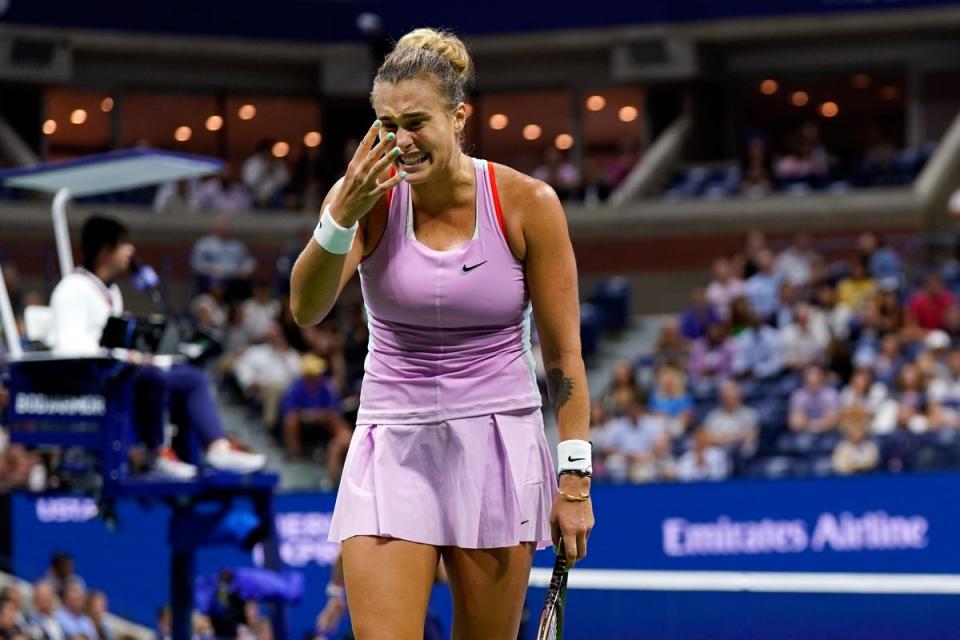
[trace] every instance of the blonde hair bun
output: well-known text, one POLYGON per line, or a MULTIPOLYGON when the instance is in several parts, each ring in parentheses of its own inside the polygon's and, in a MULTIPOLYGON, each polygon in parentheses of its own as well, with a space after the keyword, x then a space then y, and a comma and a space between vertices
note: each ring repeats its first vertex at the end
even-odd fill
POLYGON ((434 52, 449 62, 461 82, 469 82, 472 75, 472 63, 465 44, 455 35, 449 32, 426 28, 418 28, 404 35, 396 44, 396 49, 422 49, 434 52))

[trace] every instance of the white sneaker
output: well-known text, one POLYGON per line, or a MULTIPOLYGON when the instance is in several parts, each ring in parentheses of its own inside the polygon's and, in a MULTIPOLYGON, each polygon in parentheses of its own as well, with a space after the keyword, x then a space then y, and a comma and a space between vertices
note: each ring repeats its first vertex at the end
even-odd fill
POLYGON ((249 453, 235 450, 228 446, 214 446, 206 453, 206 462, 213 468, 240 473, 249 473, 263 469, 266 463, 266 457, 262 454, 249 453))
POLYGON ((155 460, 151 470, 158 475, 169 478, 179 480, 189 480, 195 478, 198 472, 198 468, 194 465, 180 461, 169 448, 165 448, 155 460))

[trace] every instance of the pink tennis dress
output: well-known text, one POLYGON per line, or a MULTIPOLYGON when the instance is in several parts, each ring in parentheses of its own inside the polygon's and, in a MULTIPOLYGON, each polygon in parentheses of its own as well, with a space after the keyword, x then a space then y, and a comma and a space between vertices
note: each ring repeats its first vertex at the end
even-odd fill
POLYGON ((410 186, 403 182, 393 190, 386 227, 378 247, 360 264, 361 285, 368 316, 370 338, 357 424, 346 459, 330 531, 330 541, 341 541, 358 534, 391 537, 432 545, 495 549, 535 541, 539 549, 551 544, 549 514, 555 493, 553 462, 545 438, 530 343, 531 311, 523 265, 513 256, 506 241, 493 169, 485 160, 472 159, 476 173, 476 223, 473 239, 450 251, 435 251, 417 241, 413 229, 413 210, 410 186))

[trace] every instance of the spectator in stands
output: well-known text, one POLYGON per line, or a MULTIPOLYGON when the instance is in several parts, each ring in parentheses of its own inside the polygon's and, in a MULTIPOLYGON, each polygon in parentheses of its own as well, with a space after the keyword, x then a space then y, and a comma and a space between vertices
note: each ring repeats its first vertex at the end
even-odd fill
POLYGON ((811 282, 812 266, 817 256, 817 252, 813 248, 812 237, 807 233, 798 233, 793 242, 777 256, 775 264, 775 271, 782 281, 788 282, 798 287, 805 287, 811 282))
POLYGON ((592 208, 607 200, 612 191, 607 178, 607 174, 603 165, 600 159, 594 155, 587 155, 584 161, 584 176, 582 194, 582 199, 585 206, 592 208))
POLYGON ((46 577, 54 589, 58 597, 62 600, 68 583, 77 583, 85 589, 86 585, 84 579, 75 573, 75 565, 74 560, 71 554, 65 551, 56 551, 51 556, 46 577))
POLYGON ((197 279, 197 284, 200 291, 208 290, 213 280, 224 283, 227 301, 246 299, 250 292, 250 279, 256 267, 256 261, 250 254, 246 246, 241 240, 231 237, 230 221, 226 215, 220 214, 216 219, 213 233, 202 237, 194 244, 191 255, 191 268, 197 279))
POLYGON ((947 370, 940 376, 931 382, 927 390, 930 401, 939 405, 949 406, 954 409, 960 409, 960 349, 955 349, 947 356, 947 370))
POLYGON ((726 379, 720 385, 720 404, 708 413, 703 424, 703 429, 710 445, 724 449, 730 455, 742 460, 752 457, 756 451, 759 428, 759 419, 756 411, 743 403, 740 388, 734 380, 726 379))
POLYGON ((606 469, 604 459, 601 449, 605 441, 607 425, 611 422, 604 409, 603 404, 600 400, 592 400, 590 407, 590 421, 589 440, 595 444, 596 451, 601 455, 594 455, 593 478, 606 478, 606 469))
POLYGON ((908 429, 914 433, 921 433, 927 431, 930 425, 928 414, 927 392, 917 367, 913 363, 904 365, 898 375, 894 397, 898 405, 898 413, 897 424, 908 429))
POLYGON ((789 282, 782 282, 779 287, 778 294, 778 307, 773 319, 772 324, 782 331, 794 321, 794 308, 802 300, 797 286, 789 282))
POLYGON ((318 324, 301 328, 301 332, 308 350, 324 358, 328 362, 331 380, 338 392, 342 391, 346 384, 346 364, 343 351, 344 339, 339 330, 339 319, 336 314, 331 313, 318 324))
POLYGON ((579 199, 582 183, 580 173, 576 166, 567 159, 562 152, 550 144, 544 148, 541 163, 532 173, 532 177, 545 182, 553 188, 561 200, 579 199))
POLYGON ((762 322, 756 314, 751 314, 750 324, 736 336, 734 348, 733 373, 739 377, 750 377, 758 379, 774 378, 780 375, 784 367, 782 338, 780 332, 769 325, 762 322))
POLYGON ((689 372, 700 388, 713 387, 717 379, 731 375, 733 370, 733 360, 735 348, 734 340, 728 335, 728 327, 726 323, 716 323, 709 327, 706 335, 693 342, 689 364, 689 372))
POLYGON ((876 469, 879 461, 879 448, 876 443, 869 439, 867 435, 867 425, 869 417, 866 411, 859 407, 851 407, 843 411, 840 422, 840 428, 844 438, 835 448, 832 455, 832 466, 835 473, 842 475, 847 475, 870 472, 876 469))
POLYGON ((17 611, 15 602, 7 597, 0 596, 0 638, 7 640, 26 640, 28 636, 26 634, 27 630, 17 625, 17 611))
POLYGON ((689 340, 695 340, 705 335, 709 326, 721 320, 716 310, 708 301, 704 287, 696 287, 692 294, 692 305, 682 313, 680 322, 682 335, 689 340))
MULTIPOLYGON (((888 285, 884 284, 874 301, 868 300, 861 306, 865 307, 870 304, 874 304, 877 318, 877 329, 884 333, 896 333, 908 329, 908 320, 910 326, 916 327, 916 323, 905 315, 895 290, 888 289, 888 285)), ((919 330, 918 335, 922 336, 923 330, 919 330)), ((860 315, 864 315, 864 311, 861 307, 860 315)), ((909 339, 909 335, 902 336, 909 339)))
POLYGON ((275 157, 272 152, 276 141, 271 139, 263 139, 257 145, 254 153, 245 160, 242 169, 243 182, 252 194, 256 206, 260 208, 281 208, 283 204, 282 197, 285 189, 290 181, 290 175, 285 161, 281 158, 275 157))
POLYGON ((676 465, 675 473, 678 480, 686 482, 697 481, 718 481, 726 479, 730 473, 728 459, 723 450, 711 444, 709 435, 704 427, 700 427, 694 430, 692 441, 692 447, 680 457, 676 465))
POLYGON ((879 351, 873 359, 871 367, 874 377, 885 384, 892 385, 896 379, 902 367, 906 364, 907 360, 902 351, 900 340, 896 334, 887 334, 881 338, 879 351))
POLYGON ((954 296, 946 289, 943 278, 939 273, 931 272, 926 276, 924 288, 912 295, 908 303, 908 313, 923 330, 942 329, 944 325, 944 320, 947 309, 956 303, 954 296))
POLYGON ((789 145, 792 150, 777 162, 775 169, 776 178, 780 181, 790 183, 805 182, 817 187, 829 174, 829 157, 821 141, 819 126, 814 122, 807 122, 793 135, 789 145))
POLYGON ((165 183, 157 189, 153 202, 153 210, 158 213, 173 212, 182 213, 196 211, 194 193, 197 187, 196 180, 180 180, 165 183))
POLYGON ((114 640, 116 635, 105 619, 108 612, 108 603, 105 592, 97 590, 91 592, 87 598, 86 609, 87 614, 92 622, 97 633, 96 640, 114 640))
POLYGON ((226 292, 223 282, 216 280, 211 280, 208 284, 208 288, 197 295, 190 303, 190 314, 196 328, 202 331, 215 334, 219 334, 226 329, 230 309, 225 300, 226 292))
POLYGON ((823 319, 832 339, 843 342, 850 337, 850 327, 854 314, 850 308, 838 301, 836 290, 829 285, 824 284, 818 287, 816 291, 816 298, 817 310, 823 319))
POLYGON ((309 147, 304 145, 301 150, 294 168, 290 191, 292 199, 291 208, 307 212, 318 212, 324 195, 327 191, 326 177, 329 172, 323 160, 320 146, 309 147))
POLYGON ((756 253, 756 261, 757 271, 745 281, 745 293, 751 307, 761 318, 765 322, 772 321, 779 308, 779 299, 780 279, 774 270, 774 253, 768 249, 762 249, 756 253))
POLYGON ((763 251, 768 249, 765 235, 762 231, 756 230, 752 230, 746 236, 743 250, 734 257, 732 261, 732 265, 735 276, 745 280, 754 275, 758 270, 759 254, 763 251))
POLYGON ((733 300, 730 307, 729 322, 732 335, 738 335, 743 331, 753 326, 754 321, 760 317, 751 309, 749 301, 744 297, 738 297, 733 300))
POLYGON ((665 463, 669 463, 669 438, 662 420, 658 417, 646 412, 643 399, 637 394, 627 402, 625 415, 608 424, 600 449, 605 457, 605 463, 609 477, 616 481, 646 482, 658 479, 664 475, 665 463))
POLYGON ((164 605, 157 610, 156 615, 156 634, 157 640, 171 640, 172 636, 172 609, 170 605, 164 605))
POLYGON ((40 580, 34 583, 33 604, 33 611, 27 619, 30 631, 29 636, 35 640, 67 640, 56 618, 57 609, 56 594, 52 583, 48 580, 40 580))
POLYGON ((936 429, 955 429, 960 428, 960 401, 957 397, 958 378, 960 378, 960 359, 955 352, 951 352, 947 359, 948 363, 947 370, 929 382, 927 386, 928 417, 931 428, 936 429))
MULTIPOLYGON (((217 640, 217 635, 212 622, 211 617, 195 611, 191 619, 192 627, 192 631, 191 640, 217 640)), ((249 634, 247 629, 238 628, 237 632, 235 636, 237 640, 271 640, 272 636, 265 637, 261 637, 249 634)))
POLYGON ((619 416, 625 413, 628 403, 632 401, 639 391, 636 378, 636 372, 632 362, 627 359, 620 359, 614 363, 610 382, 602 396, 602 402, 605 412, 611 416, 619 416))
POLYGON ((741 169, 742 177, 740 187, 742 192, 749 197, 758 197, 768 194, 772 187, 772 164, 766 139, 762 135, 755 133, 747 139, 745 151, 741 160, 741 169))
POLYGON ((682 367, 686 366, 690 351, 690 344, 683 336, 680 329, 679 321, 671 318, 660 329, 654 351, 656 361, 660 363, 665 362, 675 363, 682 367))
POLYGON ((859 310, 866 301, 873 298, 877 292, 877 282, 871 277, 866 264, 862 259, 856 258, 850 261, 848 276, 839 281, 837 288, 837 295, 840 303, 855 311, 859 310))
POLYGON ((223 173, 207 177, 196 186, 193 195, 193 210, 221 213, 235 213, 253 210, 253 200, 249 191, 246 186, 236 173, 228 168, 223 173))
POLYGON ((866 184, 885 184, 889 181, 882 179, 894 173, 894 164, 896 159, 897 149, 890 139, 878 125, 872 124, 866 130, 863 144, 864 154, 861 166, 862 177, 866 184))
POLYGON ((858 239, 858 249, 860 257, 866 262, 871 277, 881 286, 885 286, 891 290, 895 290, 899 287, 902 276, 902 271, 900 259, 897 253, 893 248, 886 244, 883 238, 874 232, 868 231, 860 235, 858 239))
POLYGON ((605 166, 606 182, 611 190, 615 190, 637 165, 640 160, 640 150, 636 142, 627 138, 623 138, 618 143, 618 155, 605 166))
POLYGON ((826 359, 827 349, 830 343, 830 334, 820 314, 815 315, 809 305, 805 303, 800 303, 795 306, 793 321, 782 331, 782 339, 785 363, 789 369, 800 370, 812 364, 823 364, 826 359))
POLYGON ((302 377, 293 382, 284 395, 281 405, 283 440, 287 455, 292 459, 302 456, 307 433, 312 433, 311 441, 326 441, 326 469, 331 478, 338 479, 343 465, 343 458, 350 441, 351 429, 343 418, 338 395, 326 375, 327 362, 318 356, 307 353, 301 359, 302 377))
POLYGON ((263 423, 268 429, 277 425, 278 407, 283 394, 295 378, 301 374, 301 362, 299 353, 291 348, 278 324, 274 322, 269 325, 264 335, 264 343, 252 345, 237 358, 234 367, 234 374, 242 390, 248 399, 261 407, 263 423))
POLYGON ((944 324, 943 329, 948 336, 952 344, 960 345, 960 304, 954 304, 947 309, 944 316, 944 324))
POLYGON ((253 283, 253 296, 241 303, 242 325, 246 334, 252 341, 259 341, 263 340, 264 335, 270 325, 276 322, 280 314, 280 301, 272 297, 270 286, 266 280, 259 280, 253 283))
POLYGON ((841 410, 846 410, 852 407, 857 407, 866 412, 868 418, 871 422, 879 413, 888 397, 888 388, 884 383, 874 380, 870 369, 862 368, 855 370, 848 383, 841 392, 840 397, 841 410))
POLYGON ((661 417, 668 434, 674 438, 684 436, 692 421, 694 405, 692 397, 686 392, 684 375, 681 369, 675 364, 666 363, 661 365, 657 373, 656 387, 649 401, 649 408, 650 412, 661 417))
POLYGON ((29 628, 23 604, 23 595, 19 586, 16 582, 10 582, 0 593, 0 600, 7 600, 12 603, 14 612, 13 617, 14 627, 24 633, 28 632, 29 628))
POLYGON ((222 344, 223 352, 217 364, 217 369, 221 377, 229 378, 232 374, 236 359, 254 342, 243 323, 243 312, 241 306, 235 306, 230 309, 227 324, 225 328, 222 344))
POLYGON ((744 296, 744 282, 734 276, 730 260, 723 257, 714 260, 712 267, 714 279, 708 286, 706 290, 706 298, 717 314, 722 319, 729 319, 730 313, 730 307, 733 300, 744 296))
MULTIPOLYGON (((33 491, 42 491, 45 487, 45 472, 39 454, 33 451, 29 451, 23 446, 19 444, 10 444, 6 442, 6 434, 0 428, 0 492, 5 492, 15 488, 21 488, 25 487, 33 491)), ((5 404, 5 390, 0 390, 0 405, 5 404)))
POLYGON ((98 635, 95 625, 85 611, 86 599, 86 590, 81 583, 73 581, 66 584, 62 599, 63 607, 56 614, 56 618, 66 637, 71 640, 77 640, 78 636, 87 640, 98 640, 98 635))
POLYGON ((839 395, 836 390, 825 384, 823 370, 815 365, 809 365, 804 371, 804 385, 792 393, 790 399, 788 424, 791 430, 797 432, 820 433, 834 430, 838 426, 839 414, 839 395))

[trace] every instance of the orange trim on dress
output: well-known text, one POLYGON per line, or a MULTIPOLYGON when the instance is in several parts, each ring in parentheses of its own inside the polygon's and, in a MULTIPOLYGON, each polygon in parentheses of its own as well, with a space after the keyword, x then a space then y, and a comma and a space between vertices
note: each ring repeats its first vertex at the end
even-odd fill
MULTIPOLYGON (((387 231, 385 223, 384 229, 376 244, 370 252, 362 256, 360 262, 364 262, 368 257, 372 256, 378 247, 387 231)), ((387 210, 388 219, 389 221, 389 213, 391 205, 393 192, 395 187, 390 189, 386 192, 386 196, 388 211, 387 210)), ((396 173, 395 167, 391 166, 390 169, 390 178, 392 179, 396 173)))
POLYGON ((505 240, 509 240, 506 232, 502 209, 495 177, 495 173, 493 163, 487 163, 491 189, 498 225, 505 240))

